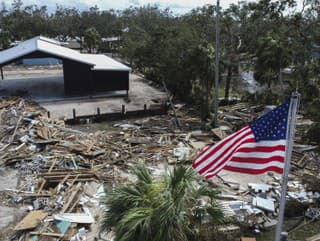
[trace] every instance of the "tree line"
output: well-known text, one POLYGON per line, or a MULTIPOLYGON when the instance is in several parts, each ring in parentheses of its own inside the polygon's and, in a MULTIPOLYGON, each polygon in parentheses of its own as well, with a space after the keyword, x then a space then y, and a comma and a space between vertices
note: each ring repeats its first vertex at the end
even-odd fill
MULTIPOLYGON (((150 79, 160 84, 164 81, 174 95, 186 101, 200 104, 204 118, 208 117, 214 84, 215 30, 215 21, 217 14, 216 5, 206 5, 202 7, 196 8, 185 14, 177 16, 168 9, 161 9, 156 5, 148 5, 141 7, 130 7, 122 11, 112 10, 100 10, 96 5, 85 11, 57 5, 55 12, 49 13, 46 6, 24 5, 22 0, 14 0, 9 7, 2 3, 0 14, 0 46, 7 47, 11 41, 27 39, 39 35, 58 38, 63 41, 68 37, 76 37, 87 36, 87 40, 103 52, 107 48, 94 38, 104 38, 115 36, 121 39, 116 48, 106 50, 116 52, 129 63, 132 68, 143 73, 150 79)), ((257 2, 248 2, 244 1, 237 4, 232 4, 226 9, 221 9, 220 64, 220 86, 224 86, 223 94, 227 101, 232 90, 233 94, 240 81, 239 75, 245 70, 253 70, 255 79, 265 87, 261 95, 249 96, 247 98, 258 98, 261 102, 276 103, 293 90, 297 89, 302 92, 303 102, 319 104, 320 66, 319 62, 320 54, 320 0, 303 1, 303 8, 297 8, 297 0, 261 0, 257 2)))

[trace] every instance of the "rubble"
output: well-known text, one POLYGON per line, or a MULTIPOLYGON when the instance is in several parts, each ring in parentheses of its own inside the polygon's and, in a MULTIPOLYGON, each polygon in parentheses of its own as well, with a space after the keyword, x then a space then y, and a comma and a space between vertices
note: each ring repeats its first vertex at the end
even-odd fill
MULTIPOLYGON (((99 130, 89 133, 85 130, 66 127, 63 121, 50 119, 38 105, 19 98, 0 99, 0 171, 0 181, 2 177, 1 172, 7 168, 16 170, 17 183, 0 189, 2 205, 24 208, 24 218, 15 224, 15 229, 7 239, 27 241, 41 237, 45 237, 51 240, 93 240, 110 234, 100 234, 97 230, 101 216, 100 200, 105 196, 115 183, 121 183, 131 179, 128 167, 138 163, 146 164, 156 176, 164 172, 164 165, 177 163, 189 165, 202 148, 222 139, 246 123, 258 117, 264 110, 263 106, 250 106, 247 102, 221 108, 217 117, 223 125, 207 132, 199 131, 200 119, 190 110, 183 111, 183 105, 167 116, 153 117, 116 123, 109 126, 108 131, 99 130), (171 118, 178 118, 181 128, 176 130, 171 118)), ((220 197, 226 214, 237 222, 258 231, 275 226, 277 218, 281 186, 280 176, 270 174, 267 182, 248 182, 243 190, 244 183, 232 181, 225 177, 219 176, 214 182, 220 186, 222 193, 220 197)), ((320 200, 320 192, 318 184, 320 177, 317 170, 320 165, 319 155, 315 151, 315 146, 304 145, 300 142, 295 145, 294 149, 291 174, 288 189, 287 198, 310 204, 320 200)), ((299 134, 307 121, 300 118, 298 120, 299 134)))

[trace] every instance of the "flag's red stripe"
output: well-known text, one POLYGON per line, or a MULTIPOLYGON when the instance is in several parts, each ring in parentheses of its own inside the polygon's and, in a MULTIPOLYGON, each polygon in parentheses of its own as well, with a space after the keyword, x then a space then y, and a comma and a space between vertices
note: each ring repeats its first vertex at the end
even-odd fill
POLYGON ((273 161, 275 161, 282 162, 283 164, 285 158, 282 156, 273 156, 269 158, 265 158, 247 157, 241 157, 233 156, 231 160, 229 161, 232 162, 248 163, 263 164, 273 161))
POLYGON ((196 162, 193 163, 193 168, 196 168, 202 163, 213 155, 221 148, 227 143, 231 140, 235 138, 235 137, 245 131, 249 128, 251 127, 247 126, 241 129, 237 132, 224 139, 218 143, 210 146, 209 148, 214 147, 212 146, 216 145, 213 149, 213 150, 208 153, 199 160, 197 159, 205 152, 200 153, 196 159, 196 162))
POLYGON ((237 152, 248 152, 246 153, 255 152, 266 152, 281 151, 285 151, 285 145, 276 145, 274 146, 263 146, 247 147, 243 147, 239 148, 237 152))
POLYGON ((281 168, 274 166, 269 166, 265 168, 261 169, 260 169, 242 168, 225 165, 224 169, 229 171, 245 173, 249 174, 253 174, 255 175, 264 173, 270 171, 275 172, 281 174, 283 173, 283 168, 281 168))
POLYGON ((238 135, 242 133, 244 131, 248 129, 247 127, 242 129, 241 129, 230 136, 224 139, 217 143, 210 146, 205 150, 207 151, 211 148, 212 148, 206 155, 202 156, 205 152, 201 152, 197 157, 195 161, 192 166, 194 167, 192 168, 196 168, 205 161, 217 152, 221 148, 238 135))
MULTIPOLYGON (((211 169, 217 168, 223 164, 224 162, 228 161, 229 157, 233 155, 233 154, 237 149, 240 146, 244 143, 250 142, 254 142, 255 140, 251 138, 247 140, 241 140, 246 137, 253 134, 250 132, 241 137, 235 142, 236 144, 231 145, 218 156, 205 166, 200 170, 199 171, 200 174, 202 174, 206 172, 209 169, 216 163, 220 163, 216 166, 211 169), (226 157, 225 155, 230 151, 230 152, 226 157)), ((207 157, 210 158, 211 156, 207 157)))
MULTIPOLYGON (((201 174, 202 174, 208 170, 211 172, 216 169, 217 169, 222 165, 229 160, 232 155, 237 151, 237 148, 245 143, 250 143, 255 142, 255 140, 254 138, 250 138, 250 139, 242 141, 239 141, 237 145, 236 146, 232 145, 230 146, 214 160, 198 172, 201 174), (225 154, 232 148, 234 148, 233 151, 231 151, 226 157, 225 154), (220 163, 216 166, 212 168, 211 168, 218 160, 219 162, 220 163)), ((250 135, 252 135, 252 132, 248 132, 248 133, 244 135, 241 139, 242 139, 250 135)))

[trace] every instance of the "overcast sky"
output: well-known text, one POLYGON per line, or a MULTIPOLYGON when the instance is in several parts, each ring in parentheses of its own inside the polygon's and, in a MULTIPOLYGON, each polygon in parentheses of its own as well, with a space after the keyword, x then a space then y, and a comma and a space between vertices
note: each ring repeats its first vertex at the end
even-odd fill
MULTIPOLYGON (((202 6, 206 4, 215 4, 217 0, 154 0, 58 0, 54 1, 32 0, 22 0, 25 5, 33 4, 42 5, 47 5, 50 12, 55 9, 56 4, 71 7, 75 7, 81 10, 86 10, 92 6, 96 5, 102 10, 107 10, 112 8, 117 10, 121 10, 126 8, 130 6, 141 6, 145 5, 149 3, 153 4, 157 4, 163 8, 169 7, 173 12, 178 14, 185 13, 194 8, 202 6)), ((239 0, 220 0, 220 4, 223 8, 227 8, 231 3, 237 4, 239 0)), ((0 0, 0 2, 4 2, 8 5, 12 4, 12 0, 0 0)), ((247 0, 250 1, 257 1, 255 0, 247 0)), ((297 0, 300 1, 302 2, 302 0, 297 0)))

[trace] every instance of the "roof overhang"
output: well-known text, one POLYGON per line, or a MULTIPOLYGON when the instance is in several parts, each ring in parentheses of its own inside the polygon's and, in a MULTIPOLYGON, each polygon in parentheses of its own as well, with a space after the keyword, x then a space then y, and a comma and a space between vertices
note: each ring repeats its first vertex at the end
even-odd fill
POLYGON ((83 54, 71 49, 61 46, 57 41, 40 36, 25 41, 20 43, 14 47, 4 50, 0 52, 0 65, 4 65, 15 60, 23 57, 34 52, 42 52, 53 56, 57 58, 66 59, 86 64, 92 66, 92 70, 100 70, 123 71, 129 71, 132 69, 127 66, 107 56, 99 54, 83 54))

